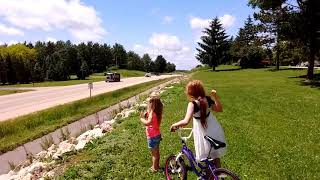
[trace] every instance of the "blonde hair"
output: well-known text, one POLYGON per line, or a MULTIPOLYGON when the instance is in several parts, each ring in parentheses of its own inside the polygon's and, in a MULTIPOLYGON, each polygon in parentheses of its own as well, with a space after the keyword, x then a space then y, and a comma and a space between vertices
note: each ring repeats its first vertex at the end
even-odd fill
POLYGON ((186 87, 186 93, 190 101, 193 101, 198 100, 200 103, 200 117, 201 125, 205 128, 207 127, 206 116, 207 105, 203 99, 206 95, 203 84, 200 80, 193 80, 189 82, 186 87))
POLYGON ((152 110, 156 115, 158 120, 159 125, 161 123, 163 110, 163 105, 161 101, 159 96, 151 96, 148 103, 148 110, 152 110))

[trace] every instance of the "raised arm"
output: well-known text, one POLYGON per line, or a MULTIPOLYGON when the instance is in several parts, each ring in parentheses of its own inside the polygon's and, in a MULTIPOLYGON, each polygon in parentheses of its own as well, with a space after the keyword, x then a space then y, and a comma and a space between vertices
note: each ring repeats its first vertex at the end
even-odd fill
POLYGON ((212 110, 216 112, 222 112, 223 110, 222 105, 220 101, 220 99, 216 92, 216 90, 212 90, 211 93, 211 97, 214 101, 215 102, 213 106, 212 105, 212 110))
POLYGON ((192 118, 192 117, 194 110, 194 105, 191 101, 190 103, 189 101, 186 114, 184 119, 173 124, 170 129, 172 130, 170 131, 173 131, 178 128, 181 127, 188 125, 190 121, 192 118))
POLYGON ((143 115, 140 115, 140 120, 143 124, 147 126, 151 124, 153 113, 153 111, 152 111, 148 113, 148 118, 143 117, 143 115))

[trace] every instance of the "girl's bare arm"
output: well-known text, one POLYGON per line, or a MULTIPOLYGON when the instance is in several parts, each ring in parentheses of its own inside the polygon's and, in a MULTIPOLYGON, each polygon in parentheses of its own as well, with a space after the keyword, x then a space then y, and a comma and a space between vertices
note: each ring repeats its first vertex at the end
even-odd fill
POLYGON ((221 112, 223 111, 222 104, 221 104, 219 96, 217 95, 215 90, 212 90, 211 92, 211 96, 213 99, 215 103, 212 107, 212 110, 216 112, 221 112))
POLYGON ((181 127, 188 125, 190 121, 192 118, 193 113, 194 109, 194 104, 191 102, 189 102, 187 109, 187 111, 184 119, 180 121, 175 123, 171 126, 171 130, 173 131, 178 128, 181 127))
POLYGON ((148 113, 148 119, 147 119, 143 117, 140 118, 140 120, 145 126, 146 124, 146 126, 151 124, 152 119, 153 111, 152 111, 148 113))

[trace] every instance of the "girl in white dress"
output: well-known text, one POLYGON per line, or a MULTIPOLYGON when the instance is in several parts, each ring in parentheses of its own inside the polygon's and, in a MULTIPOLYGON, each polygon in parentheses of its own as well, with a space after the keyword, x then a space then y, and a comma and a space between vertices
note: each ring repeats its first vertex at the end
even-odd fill
MULTIPOLYGON (((210 109, 216 112, 222 112, 222 106, 219 98, 215 90, 211 90, 211 96, 206 96, 204 88, 202 82, 198 80, 193 80, 188 83, 186 87, 186 93, 190 101, 188 105, 187 111, 184 119, 178 122, 174 123, 171 127, 171 131, 173 131, 180 127, 187 126, 192 118, 193 120, 193 127, 194 141, 196 156, 196 160, 199 161, 202 159, 207 158, 210 148, 210 143, 203 137, 207 135, 219 141, 225 142, 224 132, 221 126, 218 122, 215 117, 210 111, 210 109)), ((224 155, 226 151, 226 148, 221 148, 217 150, 212 149, 209 156, 213 161, 217 168, 221 167, 220 162, 220 157, 224 155)))

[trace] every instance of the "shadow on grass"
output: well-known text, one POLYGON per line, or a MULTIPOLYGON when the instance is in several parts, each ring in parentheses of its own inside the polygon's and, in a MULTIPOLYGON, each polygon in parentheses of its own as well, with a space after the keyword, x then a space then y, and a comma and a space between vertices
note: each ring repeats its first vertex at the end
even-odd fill
POLYGON ((299 76, 289 77, 290 78, 298 78, 303 80, 299 81, 300 83, 300 85, 305 86, 310 86, 312 88, 319 88, 320 90, 320 73, 316 73, 318 74, 314 74, 314 79, 312 80, 307 80, 307 75, 303 75, 299 76))
POLYGON ((291 68, 281 68, 278 70, 272 67, 268 67, 270 68, 265 71, 269 71, 274 72, 280 71, 293 70, 302 71, 300 70, 305 70, 305 69, 291 68))
POLYGON ((217 70, 213 71, 212 69, 204 71, 207 72, 218 72, 231 71, 237 71, 242 69, 240 68, 236 68, 238 69, 227 69, 217 70))

